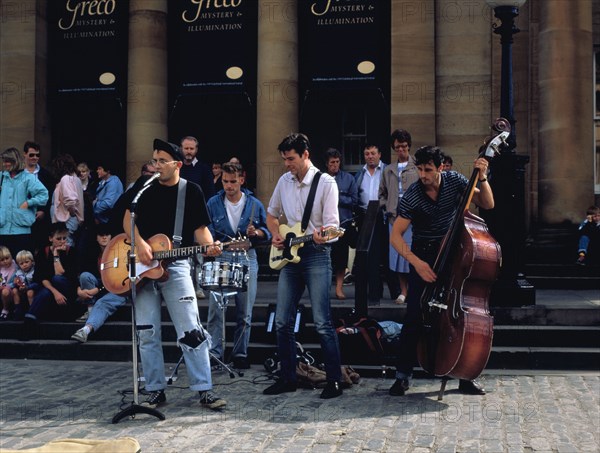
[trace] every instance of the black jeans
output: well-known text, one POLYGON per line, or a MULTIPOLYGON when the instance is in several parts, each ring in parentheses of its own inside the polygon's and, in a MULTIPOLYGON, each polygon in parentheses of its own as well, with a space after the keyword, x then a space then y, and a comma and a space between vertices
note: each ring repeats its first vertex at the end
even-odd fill
MULTIPOLYGON (((417 360, 416 353, 417 346, 423 327, 423 319, 421 307, 421 297, 427 283, 423 281, 411 264, 409 275, 407 300, 406 298, 407 310, 406 315, 398 343, 396 370, 396 378, 409 378, 412 374, 413 368, 417 360)), ((423 241, 413 240, 411 251, 421 259, 433 266, 438 253, 440 241, 423 241)))

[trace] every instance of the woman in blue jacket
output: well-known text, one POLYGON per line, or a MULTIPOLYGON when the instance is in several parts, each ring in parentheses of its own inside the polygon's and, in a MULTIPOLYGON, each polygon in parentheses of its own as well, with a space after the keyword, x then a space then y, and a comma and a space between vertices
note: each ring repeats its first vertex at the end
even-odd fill
POLYGON ((22 154, 15 148, 7 148, 0 156, 2 160, 2 172, 0 178, 0 244, 7 246, 14 257, 21 250, 34 251, 34 242, 31 232, 31 227, 35 220, 36 211, 43 208, 46 204, 48 199, 48 191, 35 175, 25 171, 25 162, 22 154))

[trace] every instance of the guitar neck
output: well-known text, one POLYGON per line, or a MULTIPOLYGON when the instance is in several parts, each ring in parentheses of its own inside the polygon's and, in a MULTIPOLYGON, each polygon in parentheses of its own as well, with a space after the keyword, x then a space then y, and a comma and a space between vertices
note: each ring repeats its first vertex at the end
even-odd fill
POLYGON ((190 247, 175 248, 175 249, 153 252, 153 259, 158 260, 164 260, 184 258, 200 253, 205 253, 209 246, 188 246, 190 247))
POLYGON ((290 246, 294 246, 299 244, 312 242, 313 240, 313 236, 311 235, 304 235, 306 236, 302 236, 296 237, 291 239, 290 244, 290 246))
MULTIPOLYGON (((313 238, 314 239, 312 234, 307 234, 309 235, 299 236, 291 239, 290 242, 290 246, 294 246, 299 244, 313 242, 313 238)), ((330 232, 326 230, 319 233, 321 237, 325 237, 329 235, 331 233, 330 232)))

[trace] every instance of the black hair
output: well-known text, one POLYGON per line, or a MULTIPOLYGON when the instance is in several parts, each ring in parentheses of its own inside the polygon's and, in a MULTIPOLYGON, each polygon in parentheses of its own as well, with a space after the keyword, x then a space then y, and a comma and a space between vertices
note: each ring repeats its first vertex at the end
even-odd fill
POLYGON ((299 133, 293 133, 284 138, 284 140, 278 145, 278 151, 281 153, 294 150, 298 155, 302 156, 303 152, 307 149, 310 153, 311 148, 309 139, 305 134, 299 133))
POLYGON ((408 131, 401 129, 397 129, 393 131, 391 135, 391 140, 390 142, 392 149, 396 140, 400 143, 406 142, 408 144, 409 148, 412 146, 412 139, 411 135, 408 131))
POLYGON ((325 162, 327 163, 330 159, 335 158, 339 158, 341 164, 342 156, 340 152, 340 151, 334 148, 328 148, 325 154, 325 162))
POLYGON ((55 235, 56 233, 63 232, 68 232, 68 229, 65 222, 54 222, 56 223, 52 223, 49 229, 49 233, 48 234, 50 237, 55 235))
POLYGON ((439 147, 430 145, 426 145, 419 148, 416 152, 414 156, 415 161, 415 165, 424 165, 433 162, 434 166, 438 168, 442 165, 443 161, 444 155, 442 151, 439 147))
POLYGON ((28 152, 29 148, 32 148, 39 152, 41 148, 39 144, 35 142, 31 141, 26 141, 24 144, 23 148, 23 152, 26 153, 28 152))

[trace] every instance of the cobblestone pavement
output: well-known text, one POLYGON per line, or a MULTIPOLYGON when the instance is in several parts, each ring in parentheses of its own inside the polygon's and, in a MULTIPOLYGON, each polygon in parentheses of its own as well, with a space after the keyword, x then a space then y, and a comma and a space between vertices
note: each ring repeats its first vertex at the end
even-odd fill
MULTIPOLYGON (((279 396, 264 396, 261 391, 271 382, 262 369, 255 365, 242 376, 231 380, 225 372, 214 375, 216 393, 228 400, 228 407, 219 413, 199 406, 197 394, 188 390, 185 369, 180 370, 178 379, 167 390, 168 403, 160 408, 166 421, 144 414, 112 424, 112 417, 120 411, 121 397, 118 390, 131 390, 132 367, 131 363, 0 360, 0 448, 22 449, 35 447, 59 438, 112 439, 123 436, 136 437, 144 452, 222 451, 239 452, 430 452, 520 452, 525 451, 600 452, 600 377, 599 373, 517 372, 488 373, 481 377, 489 394, 482 396, 467 396, 458 394, 456 381, 449 382, 443 401, 437 401, 438 380, 415 379, 406 397, 390 397, 387 392, 392 383, 392 379, 364 378, 340 397, 332 400, 319 400, 320 390, 303 389, 279 396)), ((132 402, 130 393, 125 396, 125 402, 132 402)))

